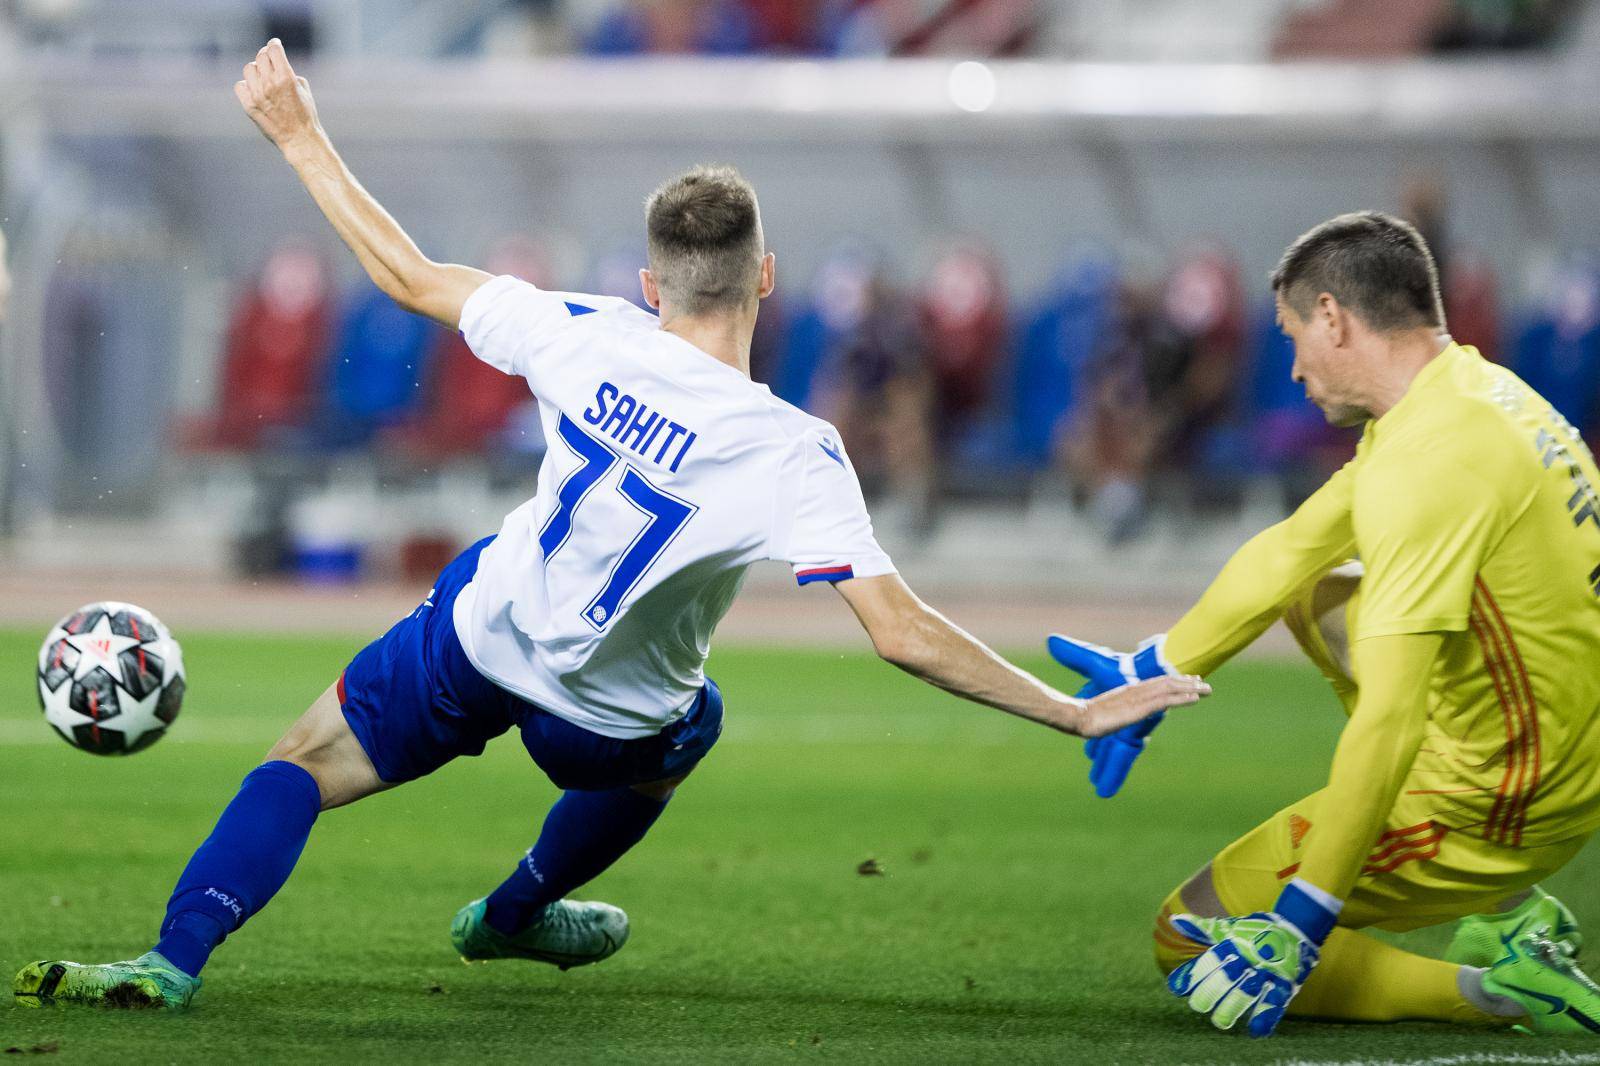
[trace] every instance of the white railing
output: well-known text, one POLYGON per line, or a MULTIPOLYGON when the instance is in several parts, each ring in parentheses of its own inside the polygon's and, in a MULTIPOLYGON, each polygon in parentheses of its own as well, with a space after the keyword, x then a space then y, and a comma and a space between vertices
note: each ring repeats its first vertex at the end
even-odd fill
MULTIPOLYGON (((937 141, 1089 127, 1132 137, 1214 138, 1223 134, 1332 133, 1389 137, 1397 134, 1600 137, 1600 64, 1583 57, 1356 63, 1230 64, 1139 64, 924 60, 875 61, 651 59, 612 61, 573 59, 421 63, 356 60, 307 64, 324 109, 341 114, 352 136, 442 136, 516 140, 580 135, 586 139, 627 138, 707 127, 740 139, 906 137, 937 141)), ((237 63, 44 60, 26 55, 0 72, 0 129, 31 113, 56 133, 247 137, 227 88, 237 76, 237 63)))

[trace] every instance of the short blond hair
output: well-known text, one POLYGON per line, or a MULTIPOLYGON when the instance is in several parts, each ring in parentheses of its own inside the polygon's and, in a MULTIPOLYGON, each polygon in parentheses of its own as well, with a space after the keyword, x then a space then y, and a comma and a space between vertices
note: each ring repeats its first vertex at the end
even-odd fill
POLYGON ((752 185, 732 166, 698 166, 658 187, 646 201, 647 248, 650 268, 665 301, 679 312, 692 315, 740 308, 756 298, 765 248, 757 199, 752 185))

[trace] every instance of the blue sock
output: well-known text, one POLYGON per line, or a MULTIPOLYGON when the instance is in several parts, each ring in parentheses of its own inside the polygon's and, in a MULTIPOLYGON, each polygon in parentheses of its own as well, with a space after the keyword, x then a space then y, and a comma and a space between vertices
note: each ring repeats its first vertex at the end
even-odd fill
POLYGON ((566 791, 550 810, 538 841, 508 878, 488 897, 485 921, 504 935, 515 935, 538 918, 547 905, 598 876, 643 838, 667 804, 626 787, 605 791, 566 791))
POLYGON ((214 949, 251 916, 261 910, 287 880, 304 847, 321 806, 320 790, 309 771, 286 761, 270 761, 250 772, 212 831, 185 868, 170 899, 156 951, 190 976, 197 976, 214 949))

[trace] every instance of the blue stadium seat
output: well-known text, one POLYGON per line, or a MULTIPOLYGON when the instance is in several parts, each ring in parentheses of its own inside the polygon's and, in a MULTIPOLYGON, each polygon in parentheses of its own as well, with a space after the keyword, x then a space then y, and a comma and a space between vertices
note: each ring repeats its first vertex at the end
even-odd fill
POLYGON ((1256 311, 1251 328, 1251 367, 1240 380, 1246 391, 1240 406, 1251 444, 1244 456, 1251 473, 1281 473, 1307 462, 1325 437, 1325 421, 1319 409, 1306 398, 1303 387, 1292 380, 1293 345, 1276 324, 1276 305, 1268 300, 1256 311))
POLYGON ((1055 437, 1062 418, 1071 410, 1079 391, 1080 377, 1102 340, 1113 304, 1116 275, 1110 260, 1092 253, 1069 262, 1041 301, 1025 315, 1018 327, 1018 351, 1014 380, 1013 428, 1017 458, 1030 467, 1041 468, 1049 464, 1055 437))
POLYGON ((838 337, 814 303, 809 303, 789 321, 784 346, 784 357, 771 387, 779 397, 796 406, 808 410, 816 374, 838 337))
POLYGON ((378 429, 397 423, 418 412, 423 404, 422 387, 430 352, 436 345, 439 329, 430 321, 405 311, 375 287, 365 287, 349 300, 341 320, 324 420, 323 444, 336 447, 364 445, 378 429))
POLYGON ((1522 321, 1513 348, 1513 369, 1585 435, 1600 427, 1600 278, 1588 270, 1571 271, 1557 283, 1557 298, 1522 321))

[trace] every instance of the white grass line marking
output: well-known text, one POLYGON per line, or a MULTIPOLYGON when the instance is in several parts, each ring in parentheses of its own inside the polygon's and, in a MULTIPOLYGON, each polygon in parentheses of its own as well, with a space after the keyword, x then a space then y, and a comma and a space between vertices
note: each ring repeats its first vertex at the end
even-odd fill
POLYGON ((1597 1066, 1600 1062, 1600 1053, 1573 1054, 1566 1052, 1555 1052, 1547 1054, 1530 1054, 1499 1052, 1483 1052, 1421 1058, 1391 1059, 1290 1059, 1276 1060, 1272 1066, 1503 1066, 1597 1066))
MULTIPOLYGON (((902 713, 864 717, 827 713, 777 715, 766 713, 741 717, 731 711, 723 742, 736 746, 819 746, 869 744, 899 746, 959 746, 965 748, 997 748, 1038 743, 1040 734, 1024 723, 978 715, 964 721, 932 720, 902 713)), ((282 716, 234 714, 213 718, 200 710, 180 717, 174 725, 171 738, 206 743, 251 743, 279 738, 289 727, 300 712, 287 710, 282 716)), ((0 747, 54 745, 61 741, 39 714, 22 717, 0 716, 0 747)))

